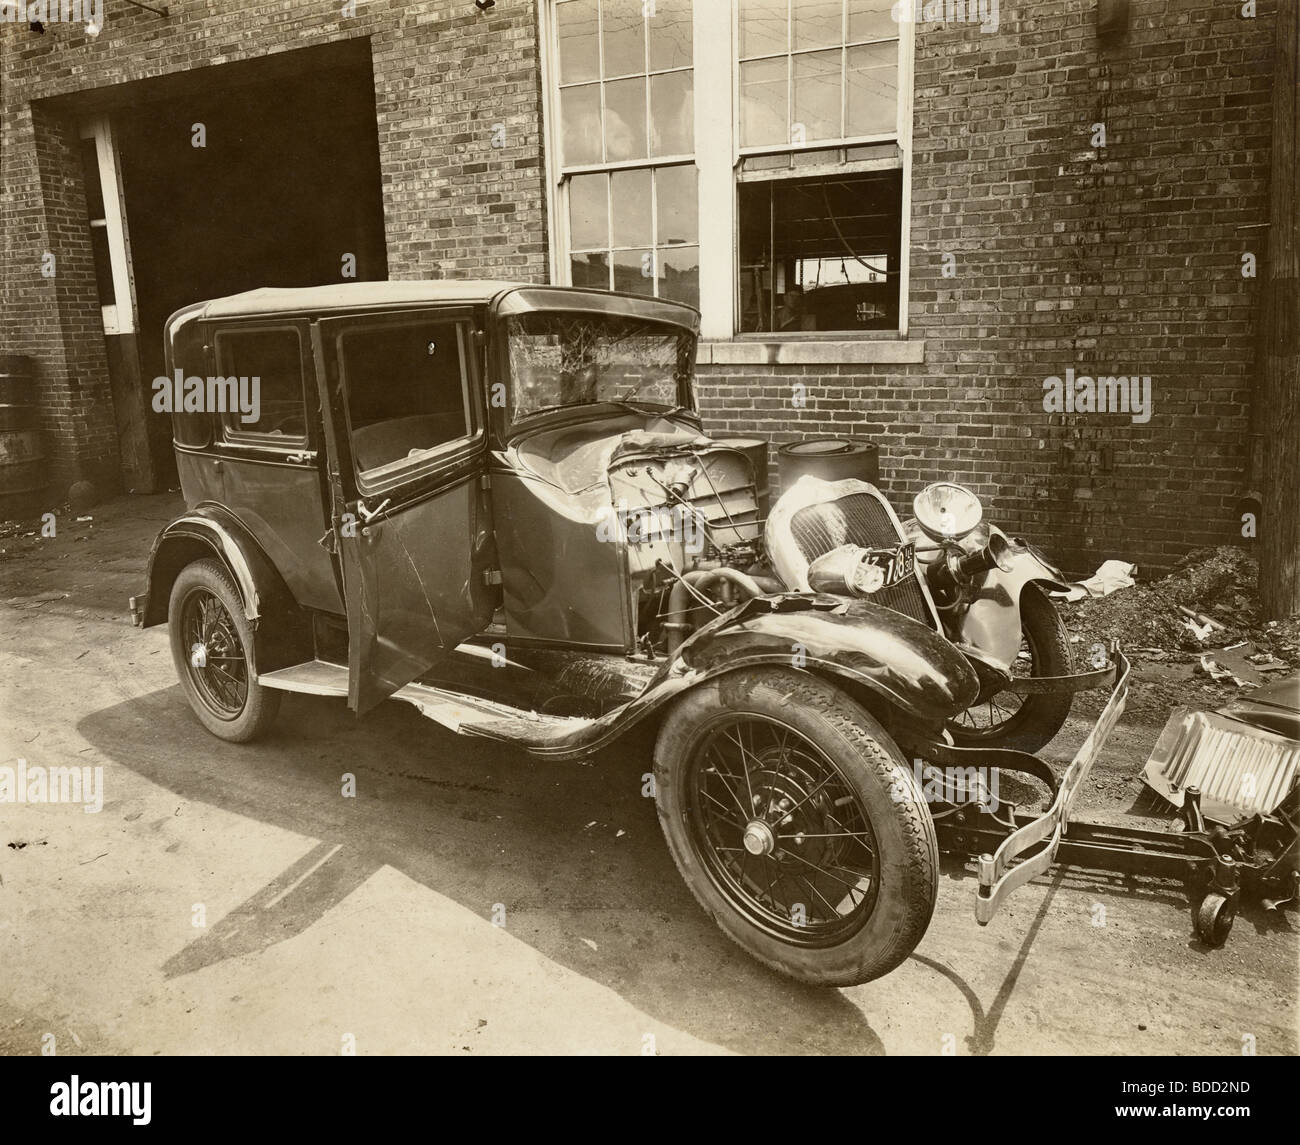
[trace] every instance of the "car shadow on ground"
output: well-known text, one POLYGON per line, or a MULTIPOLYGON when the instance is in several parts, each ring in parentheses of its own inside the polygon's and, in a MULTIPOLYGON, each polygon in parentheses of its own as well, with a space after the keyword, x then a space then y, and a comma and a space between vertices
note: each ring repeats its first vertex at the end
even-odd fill
POLYGON ((91 713, 78 724, 80 733, 109 759, 177 795, 317 840, 317 845, 162 965, 167 977, 181 976, 233 957, 254 953, 302 933, 386 865, 474 912, 489 926, 494 904, 505 905, 508 932, 554 961, 611 989, 636 1008, 698 1039, 746 1053, 884 1053, 883 1045, 863 1015, 840 991, 797 984, 751 960, 716 929, 685 888, 664 845, 652 800, 642 795, 653 739, 640 729, 603 752, 576 762, 541 761, 481 740, 456 736, 401 703, 388 703, 358 720, 337 700, 289 695, 271 735, 255 744, 235 745, 216 740, 197 723, 177 686, 91 713), (356 776, 356 797, 342 797, 344 772, 356 776))

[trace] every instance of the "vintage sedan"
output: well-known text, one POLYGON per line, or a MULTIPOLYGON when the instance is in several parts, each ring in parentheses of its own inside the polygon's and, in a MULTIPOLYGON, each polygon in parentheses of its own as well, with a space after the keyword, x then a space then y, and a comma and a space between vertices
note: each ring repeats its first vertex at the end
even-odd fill
POLYGON ((885 974, 907 957, 926 930, 937 895, 939 834, 984 842, 984 828, 1016 836, 982 863, 978 918, 986 922, 1004 895, 1052 862, 1066 829, 1070 802, 1123 708, 1127 664, 1117 649, 1074 672, 1065 631, 1046 592, 1063 579, 1036 549, 988 524, 973 493, 947 481, 924 489, 903 521, 876 485, 804 474, 768 510, 766 444, 705 435, 692 388, 699 314, 685 305, 612 293, 495 282, 437 281, 258 290, 183 308, 165 326, 166 388, 174 383, 173 438, 187 510, 160 533, 151 556, 147 591, 130 602, 137 624, 169 624, 176 669, 195 714, 219 738, 247 742, 270 728, 285 690, 343 697, 358 714, 394 697, 459 734, 489 737, 551 759, 589 754, 645 720, 657 726, 652 785, 668 846, 688 886, 719 926, 756 958, 804 981, 844 986, 885 974), (1062 727, 1074 690, 1112 688, 1097 728, 1062 779, 1033 755, 1062 727), (1050 810, 1023 823, 996 800, 997 774, 1010 768, 1049 785, 1050 810))

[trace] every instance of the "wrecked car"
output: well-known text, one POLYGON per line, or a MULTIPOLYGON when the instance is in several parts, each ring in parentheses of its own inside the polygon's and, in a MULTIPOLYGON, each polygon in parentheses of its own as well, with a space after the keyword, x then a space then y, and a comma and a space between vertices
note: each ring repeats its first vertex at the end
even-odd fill
POLYGON ((595 290, 441 280, 259 290, 185 307, 164 328, 168 378, 259 379, 258 409, 173 409, 174 447, 187 509, 160 532, 150 557, 147 590, 130 601, 137 625, 168 624, 177 674, 197 718, 218 738, 244 743, 270 729, 284 691, 342 697, 359 714, 393 697, 461 735, 487 737, 551 760, 589 755, 642 723, 654 723, 653 793, 669 850, 690 890, 723 931, 757 959, 805 982, 847 986, 889 973, 917 946, 935 907, 940 846, 981 857, 977 919, 986 923, 1008 893, 1052 864, 1070 832, 1069 805, 1123 709, 1129 667, 1117 647, 1076 671, 1065 631, 1047 592, 1064 589, 1063 577, 1035 547, 989 524, 974 493, 948 481, 926 487, 903 519, 875 484, 804 474, 768 508, 767 449, 703 432, 693 382, 699 313, 678 303, 595 290), (1062 778, 1034 755, 1061 729, 1076 691, 1110 689, 1098 723, 1062 778), (993 797, 999 773, 1010 770, 1036 777, 1051 790, 1049 810, 1026 817, 993 797))

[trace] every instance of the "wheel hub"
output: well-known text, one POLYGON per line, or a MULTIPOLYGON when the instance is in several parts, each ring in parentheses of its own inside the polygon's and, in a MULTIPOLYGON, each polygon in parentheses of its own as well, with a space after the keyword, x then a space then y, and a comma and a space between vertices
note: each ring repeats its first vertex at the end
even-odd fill
POLYGON ((772 854, 775 848, 775 835, 770 825, 763 820, 757 819, 749 822, 744 831, 743 840, 745 849, 751 854, 756 856, 772 854))

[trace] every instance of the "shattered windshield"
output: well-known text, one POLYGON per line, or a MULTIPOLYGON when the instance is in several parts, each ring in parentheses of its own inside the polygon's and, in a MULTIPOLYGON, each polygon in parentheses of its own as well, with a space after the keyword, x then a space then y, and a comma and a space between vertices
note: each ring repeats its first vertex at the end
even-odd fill
POLYGON ((512 421, 549 409, 600 402, 624 403, 638 407, 672 409, 687 405, 695 339, 691 333, 666 324, 613 316, 539 311, 507 318, 511 382, 512 421))

